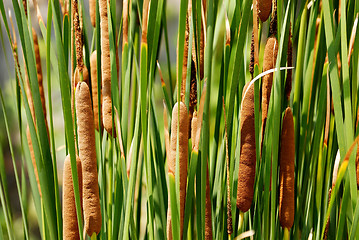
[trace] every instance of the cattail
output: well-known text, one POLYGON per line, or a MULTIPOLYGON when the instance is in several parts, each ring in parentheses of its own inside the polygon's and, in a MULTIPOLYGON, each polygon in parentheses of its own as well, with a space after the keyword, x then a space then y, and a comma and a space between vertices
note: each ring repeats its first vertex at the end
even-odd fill
POLYGON ((96 25, 96 2, 98 1, 94 0, 89 0, 89 8, 91 23, 94 28, 96 25))
MULTIPOLYGON (((68 155, 64 161, 63 178, 63 239, 80 239, 80 232, 79 234, 77 215, 76 208, 74 191, 73 180, 72 176, 71 167, 70 155, 68 155)), ((80 195, 82 197, 82 168, 80 159, 77 155, 76 158, 77 170, 80 195)), ((82 199, 80 196, 81 202, 81 208, 82 206, 82 199)))
POLYGON ((45 119, 45 124, 46 122, 46 106, 44 90, 43 83, 43 77, 41 64, 41 60, 38 41, 37 35, 34 29, 35 28, 32 28, 32 32, 34 43, 35 56, 36 64, 37 76, 39 88, 40 95, 43 111, 45 119))
POLYGON ((254 31, 252 31, 251 44, 250 59, 249 67, 249 71, 253 79, 254 69, 254 31))
MULTIPOLYGON (((168 159, 168 171, 174 175, 175 175, 176 164, 177 146, 177 129, 179 124, 178 141, 179 150, 178 148, 179 160, 179 180, 180 184, 179 188, 180 208, 180 230, 181 240, 183 235, 183 227, 185 204, 186 192, 187 176, 188 154, 188 117, 187 108, 183 102, 177 103, 173 106, 172 117, 171 130, 170 155, 168 159), (179 112, 179 120, 178 117, 178 110, 179 112), (180 109, 177 108, 180 107, 180 109)), ((167 237, 172 238, 171 220, 168 220, 167 227, 167 237)), ((170 218, 170 213, 168 213, 170 218)))
POLYGON ((37 183, 40 196, 40 197, 42 196, 40 184, 39 179, 37 167, 35 156, 33 148, 31 136, 29 128, 29 126, 27 126, 26 132, 28 144, 29 146, 30 154, 34 170, 34 172, 37 183))
POLYGON ((251 205, 253 198, 256 162, 256 154, 255 131, 254 108, 254 85, 249 86, 250 82, 245 85, 243 91, 244 95, 242 101, 240 115, 241 119, 240 124, 241 135, 240 158, 238 179, 237 198, 237 207, 243 212, 248 211, 251 205))
POLYGON ((294 220, 294 210, 295 212, 294 203, 294 163, 295 153, 294 130, 293 115, 290 107, 287 107, 283 118, 283 122, 281 138, 280 161, 280 189, 279 198, 279 218, 281 226, 284 228, 290 229, 292 227, 294 220))
MULTIPOLYGON (((99 129, 99 119, 98 92, 98 88, 97 69, 97 52, 96 50, 91 54, 90 61, 91 81, 92 93, 92 97, 93 107, 94 119, 95 127, 98 131, 99 129)), ((102 102, 102 98, 101 89, 100 87, 100 102, 102 102)), ((100 112, 101 116, 100 115, 101 126, 102 128, 102 112, 100 112)))
MULTIPOLYGON (((272 85, 273 79, 273 73, 269 73, 263 77, 262 90, 262 143, 263 141, 268 111, 268 107, 270 99, 272 85)), ((263 72, 271 69, 275 67, 277 57, 278 49, 278 42, 275 36, 271 36, 267 41, 264 52, 263 68, 263 72)))
POLYGON ((101 45, 101 54, 102 70, 101 68, 102 74, 102 92, 103 96, 102 101, 102 109, 103 123, 104 127, 108 133, 112 135, 113 126, 112 125, 112 110, 111 87, 111 70, 110 59, 109 36, 108 22, 107 5, 107 0, 100 0, 99 5, 100 9, 100 13, 101 45))
POLYGON ((73 25, 75 36, 76 55, 76 59, 77 67, 81 73, 83 70, 84 65, 83 60, 83 50, 82 31, 80 22, 80 18, 78 8, 78 0, 72 0, 73 16, 73 25))
MULTIPOLYGON (((290 68, 287 72, 287 76, 285 86, 285 94, 287 98, 288 102, 289 101, 292 87, 292 71, 290 68)), ((292 67, 292 48, 291 31, 289 27, 289 37, 288 41, 287 58, 287 65, 288 67, 292 67)))
POLYGON ((89 88, 85 82, 80 82, 77 86, 75 98, 76 102, 76 108, 78 132, 78 136, 79 156, 82 162, 83 189, 84 219, 84 230, 90 237, 94 233, 99 234, 101 227, 101 216, 98 181, 95 137, 94 122, 89 88))
POLYGON ((206 191, 205 210, 205 240, 212 240, 213 236, 212 229, 212 225, 211 206, 211 200, 210 191, 209 178, 208 163, 207 161, 207 165, 206 184, 206 191))
POLYGON ((262 22, 264 22, 268 19, 272 9, 272 0, 258 0, 259 16, 262 22))
POLYGON ((230 180, 229 157, 228 142, 227 125, 225 108, 224 97, 222 97, 223 105, 224 120, 225 128, 225 132, 226 160, 226 165, 227 183, 226 181, 227 187, 227 232, 229 236, 229 240, 230 238, 230 236, 233 232, 231 204, 231 199, 230 180))
MULTIPOLYGON (((195 107, 197 104, 197 88, 196 73, 195 64, 193 60, 191 62, 191 77, 190 84, 189 103, 189 115, 188 113, 189 126, 191 126, 191 122, 192 120, 193 114, 195 107)), ((191 136, 191 129, 189 129, 189 139, 191 136)))

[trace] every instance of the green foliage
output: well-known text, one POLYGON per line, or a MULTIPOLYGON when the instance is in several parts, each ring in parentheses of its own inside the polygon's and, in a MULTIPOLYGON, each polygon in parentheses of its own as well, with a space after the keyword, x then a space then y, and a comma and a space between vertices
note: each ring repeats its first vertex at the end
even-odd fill
MULTIPOLYGON (((243 213, 236 209, 237 186, 241 144, 240 115, 244 85, 262 72, 264 47, 268 37, 269 23, 259 23, 259 64, 254 65, 254 76, 249 75, 250 46, 253 22, 252 1, 198 1, 182 0, 177 3, 164 0, 155 1, 137 0, 128 1, 128 37, 125 42, 122 35, 125 21, 116 0, 108 1, 110 62, 102 63, 99 4, 96 0, 96 28, 92 27, 84 1, 78 1, 83 22, 84 62, 90 73, 89 56, 97 49, 97 64, 98 92, 101 93, 101 65, 110 64, 112 85, 113 123, 117 132, 109 134, 99 125, 100 132, 95 129, 102 226, 99 236, 83 236, 83 226, 80 191, 76 168, 77 140, 76 113, 72 114, 73 72, 76 66, 71 3, 64 14, 58 0, 49 0, 47 6, 47 21, 24 14, 37 8, 28 3, 26 10, 21 1, 12 0, 11 5, 16 31, 12 29, 3 1, 0 1, 0 8, 4 37, 1 32, 2 49, 11 48, 11 55, 4 60, 14 62, 8 66, 10 77, 0 88, 0 122, 4 137, 0 137, 0 238, 16 239, 20 231, 26 240, 35 236, 34 221, 42 239, 62 239, 62 166, 66 153, 70 155, 80 239, 167 239, 167 212, 171 210, 173 239, 180 239, 179 168, 169 175, 167 165, 170 149, 166 149, 164 131, 164 121, 171 120, 173 103, 181 99, 181 85, 186 84, 184 101, 188 108, 193 93, 191 83, 195 82, 197 91, 195 111, 201 114, 199 150, 192 148, 193 137, 189 144, 188 166, 183 235, 185 239, 206 239, 206 179, 208 173, 210 194, 211 227, 214 239, 233 239, 243 233, 254 234, 253 239, 322 239, 326 233, 329 239, 359 239, 359 206, 356 170, 356 151, 358 136, 359 105, 358 96, 359 38, 356 33, 358 20, 359 2, 355 0, 328 1, 300 1, 294 0, 278 1, 277 22, 278 56, 276 60, 266 128, 262 137, 261 78, 254 82, 255 109, 256 171, 253 201, 249 212, 243 213), (288 105, 293 109, 295 133, 295 202, 294 223, 292 229, 282 229, 279 219, 279 165, 282 114, 288 105), (43 112, 32 33, 32 28, 36 29, 40 44, 41 57, 45 65, 45 93, 47 116, 43 112), (287 47, 291 35, 293 46, 293 84, 290 99, 286 99, 285 86, 288 74, 287 47), (227 207, 231 208, 233 220, 233 234, 227 234, 227 207), (29 126, 36 165, 33 165, 26 135, 29 126), (230 206, 227 205, 227 153, 229 161, 230 206), (174 8, 178 13, 178 25, 173 26, 171 12, 174 8), (183 62, 187 62, 186 83, 182 82, 183 62), (9 186, 8 176, 15 175, 15 186, 9 186), (171 42, 171 28, 176 28, 175 43, 171 42), (340 159, 338 169, 333 168, 338 151, 340 159), (205 37, 204 49, 200 49, 202 31, 205 37), (188 58, 184 59, 185 44, 188 44, 188 58), (148 23, 143 22, 148 4, 148 23), (11 197, 11 191, 16 191, 16 204, 11 197), (27 78, 33 102, 29 101, 27 78), (41 193, 38 188, 35 166, 37 169, 41 193), (164 120, 162 102, 168 113, 164 120), (333 170, 338 172, 337 179, 333 182, 333 170), (20 205, 20 214, 15 213, 15 205, 20 205), (61 105, 55 102, 56 96, 61 96, 61 105), (202 80, 199 69, 205 73, 202 80), (176 54, 175 62, 169 57, 176 54), (4 170, 10 164, 10 172, 4 170), (200 53, 204 52, 202 64, 200 53), (190 2, 192 11, 187 11, 190 2), (192 80, 192 71, 197 71, 192 80), (35 209, 35 218, 30 209, 35 209), (228 140, 228 154, 225 148, 228 140), (227 123, 225 127, 224 111, 227 123)), ((101 124, 101 94, 97 99, 100 113, 96 116, 101 124)), ((179 143, 177 139, 176 167, 179 160, 179 143)))

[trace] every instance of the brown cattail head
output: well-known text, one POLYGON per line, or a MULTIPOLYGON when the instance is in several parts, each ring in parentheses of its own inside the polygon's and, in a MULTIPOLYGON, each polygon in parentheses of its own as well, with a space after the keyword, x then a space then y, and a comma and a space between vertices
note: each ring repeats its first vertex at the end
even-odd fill
POLYGON ((113 130, 112 117, 112 109, 111 86, 111 72, 110 59, 109 36, 108 22, 107 5, 107 0, 100 0, 99 4, 100 6, 100 13, 101 45, 101 57, 102 67, 101 72, 102 70, 102 92, 103 96, 102 101, 102 107, 103 123, 104 127, 108 133, 112 135, 113 130))
MULTIPOLYGON (((193 118, 193 113, 197 104, 197 88, 196 73, 195 64, 193 60, 191 62, 191 77, 190 84, 189 103, 189 126, 191 126, 192 116, 193 118)), ((189 138, 191 138, 191 130, 189 127, 189 138)))
POLYGON ((91 23, 93 27, 96 27, 96 2, 98 1, 94 0, 89 0, 89 7, 90 17, 91 23))
MULTIPOLYGON (((197 67, 197 56, 196 49, 195 38, 193 38, 192 49, 192 59, 195 63, 196 72, 199 72, 200 80, 202 80, 204 76, 204 60, 205 40, 205 34, 204 34, 206 26, 204 19, 203 13, 202 11, 201 25, 201 29, 199 43, 199 70, 197 67)), ((227 44, 229 40, 230 42, 230 40, 227 36, 227 44)), ((191 14, 190 8, 189 10, 189 14, 191 14)))
MULTIPOLYGON (((292 87, 292 71, 290 68, 287 72, 287 76, 285 86, 285 94, 287 98, 288 102, 289 101, 292 87)), ((287 58, 287 65, 288 67, 292 67, 292 42, 291 38, 292 38, 291 32, 291 28, 289 28, 289 37, 288 41, 287 58)))
POLYGON ((276 2, 274 1, 275 3, 273 7, 273 11, 270 24, 270 29, 269 31, 270 35, 276 35, 277 33, 277 9, 276 2))
POLYGON ((180 208, 180 228, 181 240, 183 233, 183 226, 185 205, 186 191, 187 178, 188 156, 188 115, 186 105, 182 102, 177 102, 173 108, 172 114, 171 133, 170 152, 170 156, 168 160, 168 171, 174 175, 175 175, 176 164, 177 146, 177 133, 178 135, 178 142, 179 150, 178 148, 179 162, 179 179, 180 184, 179 188, 180 208), (179 133, 178 130, 178 125, 179 127, 179 133), (179 113, 179 118, 177 117, 179 113))
POLYGON ((32 32, 34 43, 35 56, 36 64, 37 75, 39 88, 40 95, 43 111, 45 118, 46 121, 46 106, 44 90, 43 83, 43 77, 41 63, 41 59, 38 41, 37 35, 34 29, 35 28, 32 28, 32 32))
MULTIPOLYGON (((29 106, 33 121, 36 126, 35 110, 32 95, 30 83, 28 75, 26 65, 25 67, 25 89, 29 106)), ((24 61, 25 63, 25 60, 24 61)))
MULTIPOLYGON (((63 178, 63 239, 80 239, 80 235, 78 227, 77 215, 76 208, 74 190, 72 174, 71 170, 71 166, 70 155, 68 155, 64 161, 63 178)), ((81 206, 82 208, 82 167, 80 159, 77 155, 76 158, 77 169, 79 188, 80 192, 81 206)))
POLYGON ((241 142, 240 151, 240 158, 238 178, 237 199, 237 207, 243 212, 248 211, 251 205, 253 197, 254 187, 255 174, 256 162, 256 153, 255 132, 254 109, 254 86, 253 84, 249 87, 250 82, 245 85, 243 92, 243 97, 241 106, 240 117, 241 142))
POLYGON ((223 111, 225 127, 225 134, 226 154, 226 165, 227 183, 226 181, 227 187, 227 231, 228 235, 231 235, 233 232, 231 204, 231 199, 230 180, 229 160, 228 140, 227 126, 226 115, 224 99, 224 97, 222 98, 223 104, 223 111))
POLYGON ((254 68, 254 32, 252 32, 251 43, 250 61, 249 67, 249 71, 251 74, 253 78, 254 68))
MULTIPOLYGON (((270 98, 273 79, 273 73, 269 73, 264 76, 262 81, 262 143, 263 141, 264 131, 265 129, 268 111, 268 109, 270 98)), ((263 72, 271 69, 275 67, 277 57, 278 49, 278 42, 275 36, 271 36, 267 41, 264 52, 263 67, 263 72)))
POLYGON ((99 234, 101 227, 101 213, 99 195, 97 168, 97 163, 95 139, 95 135, 93 115, 89 88, 85 82, 79 82, 76 89, 76 96, 75 94, 78 132, 78 136, 79 156, 82 162, 83 190, 84 218, 84 230, 90 237, 94 233, 99 234))
POLYGON ((39 179, 37 167, 35 156, 33 148, 31 136, 29 128, 29 126, 27 126, 26 132, 28 144, 29 146, 30 154, 34 170, 34 172, 37 183, 40 196, 41 198, 42 196, 41 189, 39 179))
POLYGON ((258 0, 259 16, 262 22, 264 22, 268 19, 272 9, 272 0, 258 0))
MULTIPOLYGON (((99 107, 98 104, 99 104, 98 99, 98 87, 97 68, 97 52, 96 50, 91 54, 90 61, 91 80, 92 94, 92 101, 93 105, 94 121, 95 127, 98 131, 99 129, 99 107)), ((102 102, 101 85, 100 87, 100 103, 102 102)), ((103 127, 102 118, 102 113, 100 113, 101 114, 100 118, 101 124, 101 128, 103 127)))
POLYGON ((78 0, 72 0, 73 16, 73 24, 75 35, 76 54, 77 68, 78 66, 80 73, 83 69, 84 64, 83 61, 83 52, 82 31, 80 22, 80 18, 78 8, 78 0))
POLYGON ((208 164, 208 160, 207 162, 207 166, 206 183, 206 192, 205 211, 205 240, 211 240, 213 239, 212 226, 211 206, 211 197, 210 192, 209 177, 208 164))
POLYGON ((294 172, 295 168, 294 164, 295 152, 294 127, 292 110, 289 106, 284 113, 283 122, 281 138, 280 161, 280 174, 279 213, 279 217, 280 223, 282 227, 290 229, 292 227, 294 220, 294 210, 295 212, 294 203, 294 172))
POLYGON ((189 2, 189 4, 186 17, 185 39, 184 40, 184 47, 183 51, 184 51, 183 57, 182 68, 182 73, 181 92, 181 101, 184 102, 185 102, 186 81, 187 73, 187 68, 188 54, 192 54, 188 52, 189 48, 189 43, 190 27, 189 27, 191 16, 191 5, 189 2))

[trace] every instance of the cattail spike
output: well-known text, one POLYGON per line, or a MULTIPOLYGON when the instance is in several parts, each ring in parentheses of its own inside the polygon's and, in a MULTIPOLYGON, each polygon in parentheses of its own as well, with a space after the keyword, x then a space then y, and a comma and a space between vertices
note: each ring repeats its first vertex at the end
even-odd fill
POLYGON ((207 160, 206 169, 207 167, 206 182, 206 190, 205 209, 205 240, 212 240, 213 236, 212 229, 211 202, 210 188, 209 181, 209 173, 208 166, 208 162, 207 160))
POLYGON ((231 198, 230 183, 230 179, 229 160, 228 139, 227 126, 225 107, 224 98, 225 97, 222 97, 223 105, 224 120, 225 128, 225 134, 226 154, 226 164, 227 184, 227 231, 228 235, 231 235, 233 232, 231 204, 231 198))
MULTIPOLYGON (((288 102, 289 101, 292 87, 292 71, 290 68, 287 72, 287 76, 285 86, 285 94, 287 98, 288 102)), ((287 58, 287 65, 288 67, 292 67, 292 42, 291 38, 292 38, 291 32, 291 28, 289 28, 289 37, 288 41, 287 58)))
POLYGON ((294 220, 294 213, 295 209, 294 204, 294 192, 295 188, 294 183, 294 168, 295 148, 293 115, 290 107, 288 107, 285 112, 283 119, 283 122, 281 138, 280 159, 280 176, 279 211, 279 217, 280 223, 282 227, 290 229, 292 227, 294 220))
POLYGON ((250 82, 244 86, 243 92, 246 93, 243 97, 240 114, 240 128, 241 134, 240 159, 238 176, 237 199, 237 207, 243 212, 248 211, 251 205, 253 199, 254 187, 255 174, 256 162, 256 152, 255 131, 254 108, 254 87, 253 83, 247 91, 250 82))
MULTIPOLYGON (((265 75, 262 79, 262 140, 261 147, 263 144, 263 140, 265 131, 266 123, 268 112, 268 107, 269 105, 272 86, 273 78, 273 73, 272 73, 265 75)), ((271 36, 273 37, 268 38, 265 48, 264 52, 263 63, 263 72, 264 72, 271 69, 275 67, 277 57, 278 49, 278 42, 275 36, 271 36)))
POLYGON ((96 5, 97 1, 95 0, 89 0, 89 7, 90 17, 91 23, 93 27, 96 27, 96 5))
POLYGON ((82 162, 83 189, 84 219, 85 227, 84 225, 84 230, 90 237, 94 233, 98 234, 100 231, 102 222, 100 205, 98 181, 96 148, 94 124, 90 93, 88 86, 85 82, 79 82, 76 89, 76 96, 75 94, 78 132, 78 136, 79 156, 82 162))
MULTIPOLYGON (((70 155, 68 155, 64 161, 63 176, 63 239, 72 239, 76 240, 80 239, 80 235, 78 227, 77 215, 76 208, 74 190, 72 174, 71 170, 71 166, 70 155)), ((81 206, 82 208, 82 167, 80 159, 77 155, 76 158, 77 169, 79 188, 80 192, 81 206)))
MULTIPOLYGON (((90 61, 91 81, 92 93, 92 97, 93 107, 94 119, 95 127, 99 132, 99 112, 98 91, 98 87, 97 68, 97 52, 96 50, 91 54, 90 61)), ((102 119, 102 112, 100 112, 101 116, 100 115, 101 126, 101 130, 103 126, 102 119)), ((101 85, 100 87, 100 103, 102 102, 101 85)))
MULTIPOLYGON (((187 176, 188 158, 188 115, 186 105, 182 102, 177 102, 174 106, 172 112, 171 134, 170 151, 170 155, 168 159, 168 171, 174 175, 175 175, 176 164, 177 148, 177 134, 178 136, 178 144, 179 148, 178 152, 179 156, 179 179, 180 184, 179 188, 180 208, 180 234, 182 240, 183 232, 183 226, 185 205, 186 193, 187 176), (179 113, 179 119, 177 118, 179 113), (179 126, 179 132, 177 131, 179 126)), ((167 223, 167 237, 172 238, 171 220, 169 219, 167 223)), ((170 219, 170 213, 168 213, 170 219)))
POLYGON ((101 22, 100 20, 101 38, 101 54, 102 70, 101 68, 102 74, 102 109, 103 123, 104 127, 111 136, 113 132, 112 115, 112 108, 111 85, 111 72, 110 59, 109 36, 108 21, 107 4, 107 0, 100 0, 100 16, 101 22))
POLYGON ((254 32, 252 32, 251 43, 250 61, 249 66, 249 71, 251 74, 251 75, 253 79, 254 67, 254 32))
POLYGON ((262 22, 264 22, 268 19, 270 14, 272 10, 272 0, 258 0, 258 2, 259 16, 262 22))
POLYGON ((83 60, 83 49, 82 34, 82 30, 80 24, 80 18, 78 8, 78 0, 72 0, 73 16, 73 24, 75 35, 76 56, 76 60, 77 66, 80 72, 84 71, 83 70, 84 65, 83 60))
POLYGON ((34 172, 39 192, 41 198, 42 196, 42 195, 40 183, 39 179, 37 166, 34 152, 33 147, 31 136, 29 128, 29 126, 27 126, 26 133, 28 143, 30 152, 30 155, 32 162, 34 170, 34 172))
POLYGON ((270 29, 269 31, 270 35, 276 35, 277 33, 277 11, 276 0, 273 0, 273 9, 270 25, 270 29))

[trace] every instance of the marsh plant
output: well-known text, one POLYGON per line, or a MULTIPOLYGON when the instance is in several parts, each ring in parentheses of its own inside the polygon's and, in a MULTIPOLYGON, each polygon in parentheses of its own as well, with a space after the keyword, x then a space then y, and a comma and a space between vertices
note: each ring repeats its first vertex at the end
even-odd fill
POLYGON ((44 0, 0 1, 1 23, 1 42, 9 78, 1 84, 0 135, 0 239, 244 239, 359 239, 359 156, 358 139, 359 103, 358 90, 359 38, 357 33, 359 6, 358 0, 241 0, 178 0, 44 0))

